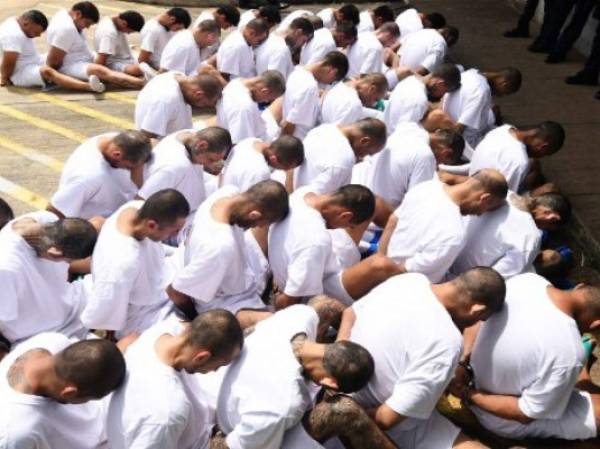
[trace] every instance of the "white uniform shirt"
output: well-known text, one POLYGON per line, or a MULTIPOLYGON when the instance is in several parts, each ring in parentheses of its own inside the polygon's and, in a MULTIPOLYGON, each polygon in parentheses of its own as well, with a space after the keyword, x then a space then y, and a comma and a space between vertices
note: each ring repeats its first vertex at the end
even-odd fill
POLYGON ((292 352, 291 340, 298 334, 306 334, 309 340, 315 340, 319 317, 311 306, 295 305, 279 312, 258 324, 252 334, 246 338, 242 355, 227 368, 218 399, 217 415, 220 428, 227 434, 226 441, 229 449, 281 449, 285 432, 301 422, 303 415, 311 406, 313 402, 311 395, 315 385, 303 377, 303 369, 292 352))
POLYGON ((311 16, 315 14, 312 11, 297 9, 292 11, 288 15, 283 18, 281 22, 276 29, 275 33, 281 35, 285 34, 289 29, 292 22, 297 18, 311 16))
POLYGON ((83 336, 85 332, 79 320, 79 314, 84 302, 81 282, 68 283, 68 263, 60 261, 52 261, 39 258, 32 247, 11 228, 14 222, 23 219, 31 219, 43 225, 56 221, 57 217, 50 212, 39 211, 23 215, 8 223, 0 232, 0 283, 2 290, 2 301, 0 301, 0 332, 11 342, 18 342, 44 331, 52 331, 61 332, 68 336, 83 336))
MULTIPOLYGON (((493 394, 517 396, 519 409, 528 417, 538 420, 559 420, 565 412, 586 357, 576 322, 556 307, 548 297, 547 288, 551 286, 547 280, 535 274, 530 273, 517 276, 507 281, 506 303, 503 309, 482 324, 474 346, 470 361, 474 371, 477 388, 493 394)), ((471 408, 485 427, 500 435, 512 438, 522 438, 535 435, 534 431, 539 421, 527 425, 493 416, 476 407, 471 408)), ((578 418, 583 421, 584 416, 578 418)))
POLYGON ((179 84, 175 78, 176 73, 163 73, 153 78, 138 94, 135 111, 135 123, 137 129, 144 130, 162 137, 180 130, 193 128, 192 117, 192 108, 185 100, 179 84))
POLYGON ((256 150, 255 145, 261 142, 258 138, 248 138, 243 140, 232 149, 228 156, 223 169, 221 184, 222 186, 233 185, 243 192, 257 183, 265 180, 269 180, 271 175, 271 169, 265 159, 264 155, 256 150))
POLYGON ((300 55, 300 65, 308 65, 322 60, 326 54, 337 49, 335 41, 330 30, 326 28, 322 28, 314 31, 313 38, 310 40, 302 47, 300 55))
POLYGON ((443 189, 444 185, 437 180, 432 180, 421 183, 410 190, 406 195, 401 205, 394 213, 399 221, 390 240, 387 255, 399 263, 403 263, 408 272, 418 272, 426 275, 432 283, 440 282, 463 247, 466 237, 466 230, 459 207, 450 198, 443 189))
POLYGON ((339 82, 326 92, 323 97, 321 107, 321 122, 338 125, 348 125, 365 118, 365 114, 363 110, 363 106, 357 91, 343 82, 339 82))
POLYGON ((400 65, 414 70, 418 70, 422 67, 431 72, 440 64, 444 61, 448 49, 446 41, 438 31, 434 29, 424 29, 411 33, 401 40, 402 44, 399 51, 400 59, 400 65))
POLYGON ((164 271, 165 253, 162 243, 153 241, 148 238, 140 241, 121 232, 118 228, 117 222, 124 211, 129 209, 138 210, 142 207, 144 201, 132 201, 122 206, 106 221, 102 228, 92 256, 91 278, 85 280, 91 283, 91 289, 86 306, 81 316, 82 321, 87 328, 117 331, 117 336, 125 336, 135 332, 142 332, 166 315, 169 303, 164 291, 167 284, 164 271))
POLYGON ((413 8, 411 8, 404 11, 396 17, 395 21, 399 28, 401 37, 404 37, 412 33, 423 29, 423 24, 420 16, 417 10, 413 8))
POLYGON ((237 79, 230 82, 223 90, 222 98, 217 105, 217 125, 230 131, 233 143, 238 143, 247 138, 254 137, 266 140, 266 127, 257 103, 252 98, 250 90, 244 84, 244 80, 237 79))
POLYGON ((33 349, 44 349, 55 355, 73 342, 63 335, 52 333, 41 333, 23 343, 4 358, 0 364, 0 441, 3 448, 50 449, 100 449, 105 447, 104 418, 103 408, 100 401, 92 401, 82 404, 61 404, 47 397, 16 392, 8 383, 6 377, 8 371, 18 357, 33 349))
POLYGON ((3 57, 3 52, 12 52, 19 53, 15 66, 14 73, 16 73, 31 65, 39 65, 42 63, 40 54, 38 52, 33 39, 26 36, 19 25, 16 17, 8 17, 0 26, 0 57, 3 57))
POLYGON ((394 208, 398 207, 402 202, 406 193, 417 184, 433 179, 437 166, 435 157, 429 145, 429 134, 417 124, 407 122, 399 125, 396 130, 387 140, 386 148, 378 154, 356 165, 353 171, 353 181, 366 186, 375 194, 381 197, 394 208))
POLYGON ((107 432, 111 449, 129 449, 134 448, 157 449, 208 449, 212 424, 208 405, 199 380, 199 376, 189 374, 183 370, 178 371, 162 362, 158 357, 155 348, 156 341, 165 334, 177 336, 184 330, 183 325, 173 316, 147 330, 128 348, 126 353, 127 375, 123 385, 112 395, 108 411, 107 432))
POLYGON ((176 132, 162 139, 153 149, 153 158, 146 168, 144 183, 138 194, 142 198, 147 199, 153 194, 163 189, 172 188, 177 190, 185 197, 189 204, 191 213, 195 212, 207 196, 205 189, 204 166, 192 163, 188 151, 178 138, 182 134, 196 132, 191 129, 176 132))
POLYGON ((471 175, 482 169, 491 168, 498 170, 503 174, 507 181, 509 189, 515 192, 519 192, 527 175, 529 167, 529 159, 525 144, 520 141, 511 134, 512 125, 503 125, 494 130, 490 131, 478 145, 473 155, 470 166, 469 175, 471 175))
POLYGON ((458 90, 448 93, 444 96, 442 105, 443 109, 455 122, 460 123, 466 126, 464 135, 470 145, 474 148, 489 128, 489 116, 491 111, 492 101, 491 89, 487 80, 477 69, 471 69, 461 73, 461 86, 458 90))
POLYGON ((289 48, 286 43, 284 38, 273 33, 270 33, 267 39, 258 47, 254 50, 256 63, 256 74, 260 75, 268 70, 277 70, 287 79, 290 74, 294 69, 294 66, 289 48))
MULTIPOLYGON (((432 291, 428 278, 415 272, 392 277, 377 287, 352 306, 357 318, 351 330, 350 340, 364 346, 371 354, 376 362, 374 375, 365 388, 353 396, 365 409, 385 404, 402 416, 426 421, 434 410, 437 402, 452 378, 460 357, 462 346, 461 334, 454 324, 451 317, 432 291)), ((400 429, 405 430, 413 424, 410 419, 396 425, 400 429)))
POLYGON ((283 117, 285 121, 296 125, 294 136, 300 139, 304 139, 309 131, 314 128, 318 120, 320 104, 319 87, 318 83, 311 72, 302 66, 297 66, 293 71, 289 77, 285 94, 283 100, 283 117))
POLYGON ((402 122, 420 122, 424 117, 429 107, 426 85, 418 76, 411 76, 398 83, 392 92, 388 103, 384 112, 384 119, 389 135, 393 132, 398 124, 402 122))
POLYGON ((509 198, 503 206, 496 210, 479 216, 468 217, 467 232, 467 238, 465 246, 455 261, 451 271, 457 275, 475 266, 490 266, 507 279, 524 272, 534 271, 533 263, 540 250, 542 233, 537 227, 530 213, 515 206, 510 199, 511 193, 509 198))
POLYGON ((50 203, 67 217, 78 217, 88 219, 97 216, 108 217, 124 203, 134 198, 137 188, 131 180, 131 174, 128 170, 111 167, 98 148, 99 140, 105 138, 113 138, 117 133, 107 133, 89 139, 81 144, 69 157, 62 172, 58 188, 50 203))
POLYGON ((53 46, 65 52, 62 66, 68 66, 74 63, 85 62, 93 62, 93 55, 88 46, 85 35, 85 30, 79 32, 67 10, 66 9, 55 13, 49 23, 47 31, 47 38, 48 46, 53 46))
POLYGON ((324 220, 320 213, 305 203, 304 197, 312 191, 308 188, 302 188, 290 195, 290 212, 286 218, 272 227, 269 234, 269 259, 275 282, 284 293, 293 297, 309 297, 323 293, 323 278, 341 271, 332 249, 332 241, 324 220))
POLYGON ((381 73, 383 65, 383 46, 373 32, 359 33, 356 42, 347 49, 347 56, 349 64, 349 69, 347 77, 351 79, 360 77, 360 74, 381 73))
POLYGON ((357 27, 358 33, 367 32, 371 32, 375 31, 375 29, 371 13, 369 10, 365 10, 359 13, 359 23, 357 27))
POLYGON ((218 190, 205 201, 195 214, 191 232, 174 256, 178 269, 173 280, 172 285, 176 290, 193 298, 198 313, 218 307, 223 300, 240 295, 250 295, 255 292, 255 277, 249 265, 243 229, 237 226, 215 221, 211 213, 211 207, 220 199, 233 196, 240 192, 236 187, 229 185, 218 190))
POLYGON ((323 124, 310 131, 304 140, 305 159, 302 165, 295 170, 294 175, 295 188, 306 186, 310 186, 312 190, 320 194, 331 193, 340 187, 350 183, 353 167, 356 161, 354 152, 348 140, 337 125, 323 124))
POLYGON ((324 28, 330 29, 334 28, 336 24, 336 20, 334 14, 334 9, 332 8, 325 8, 323 9, 316 14, 322 19, 324 28))
POLYGON ((145 24, 140 33, 141 45, 140 43, 140 49, 151 53, 150 61, 153 67, 158 68, 160 67, 162 53, 165 47, 174 34, 161 25, 155 17, 145 22, 145 24))
POLYGON ((105 16, 98 24, 95 31, 93 40, 96 53, 101 53, 109 55, 107 59, 107 64, 118 63, 133 63, 134 59, 132 54, 126 34, 118 31, 111 17, 105 16))
POLYGON ((240 31, 236 30, 229 34, 222 42, 217 53, 217 69, 221 72, 230 74, 232 79, 239 77, 244 78, 250 78, 256 75, 256 68, 253 49, 246 41, 240 31))
POLYGON ((160 62, 160 68, 169 71, 174 71, 183 73, 189 76, 196 74, 203 61, 209 58, 213 52, 212 48, 200 48, 194 38, 192 30, 184 30, 175 34, 165 47, 160 62))

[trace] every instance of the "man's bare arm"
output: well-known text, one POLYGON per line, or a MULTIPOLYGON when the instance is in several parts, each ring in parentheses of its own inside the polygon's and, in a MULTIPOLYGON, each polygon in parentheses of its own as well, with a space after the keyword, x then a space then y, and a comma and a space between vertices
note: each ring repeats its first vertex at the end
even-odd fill
POLYGON ((534 421, 522 412, 518 404, 519 398, 514 396, 489 394, 473 389, 466 391, 464 398, 467 403, 472 403, 481 409, 498 417, 509 420, 516 421, 522 424, 528 424, 534 421))
POLYGON ((280 310, 293 305, 301 303, 302 297, 293 297, 288 295, 284 293, 279 293, 275 299, 275 309, 280 310))
POLYGON ((145 62, 155 69, 159 69, 158 68, 153 66, 151 62, 151 57, 153 53, 145 50, 140 50, 140 52, 138 56, 138 63, 142 63, 145 62))
POLYGON ((295 123, 288 122, 284 120, 281 124, 281 134, 284 135, 290 135, 290 136, 294 134, 296 127, 295 123))
POLYGON ((95 58, 94 61, 94 63, 99 65, 106 66, 109 55, 104 53, 98 53, 95 58))
POLYGON ((356 320, 356 315, 352 307, 347 307, 349 308, 345 309, 342 315, 342 318, 336 341, 349 340, 351 333, 352 328, 356 320))
POLYGON ((10 79, 14 73, 14 71, 19 54, 20 53, 7 51, 3 53, 2 63, 0 67, 0 86, 4 86, 13 85, 10 79))
POLYGON ((378 252, 382 254, 387 255, 388 248, 391 238, 396 227, 398 223, 398 219, 396 215, 392 214, 389 218, 385 227, 382 233, 379 243, 379 250, 378 252))
POLYGON ((46 60, 46 64, 51 67, 57 70, 62 66, 63 62, 66 52, 61 49, 57 48, 58 47, 51 46, 48 52, 46 60))
POLYGON ((195 307, 193 300, 187 295, 178 291, 171 285, 169 285, 166 290, 168 296, 175 305, 189 320, 193 320, 198 314, 195 307))
POLYGON ((50 203, 47 204, 46 210, 53 213, 59 217, 59 219, 63 219, 66 218, 64 214, 50 203))
POLYGON ((405 418, 404 416, 396 412, 385 404, 381 404, 376 410, 374 416, 374 421, 380 428, 384 430, 388 430, 404 420, 405 418))
POLYGON ((460 184, 466 181, 469 177, 464 175, 456 174, 448 172, 442 170, 438 170, 438 177, 440 181, 444 183, 449 185, 453 185, 460 184))

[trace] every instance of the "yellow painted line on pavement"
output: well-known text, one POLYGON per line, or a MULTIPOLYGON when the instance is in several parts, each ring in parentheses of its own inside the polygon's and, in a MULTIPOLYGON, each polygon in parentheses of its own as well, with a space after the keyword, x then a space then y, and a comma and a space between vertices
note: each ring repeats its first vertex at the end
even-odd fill
POLYGON ((5 136, 0 135, 0 147, 9 150, 22 156, 28 159, 39 163, 55 171, 60 173, 64 166, 63 162, 46 155, 36 150, 32 149, 13 141, 5 136))
POLYGON ((36 209, 45 209, 48 203, 48 202, 45 198, 0 176, 0 192, 12 197, 36 209))
POLYGON ((87 139, 86 136, 58 125, 49 121, 18 110, 9 106, 0 104, 0 113, 21 121, 28 123, 35 127, 47 130, 67 138, 81 143, 87 139))
POLYGON ((86 116, 126 129, 131 129, 135 128, 134 123, 130 121, 81 105, 74 101, 68 101, 55 96, 43 93, 36 93, 31 95, 32 97, 55 105, 86 116))
POLYGON ((136 103, 136 98, 121 93, 113 92, 104 92, 104 97, 125 103, 135 105, 136 103))

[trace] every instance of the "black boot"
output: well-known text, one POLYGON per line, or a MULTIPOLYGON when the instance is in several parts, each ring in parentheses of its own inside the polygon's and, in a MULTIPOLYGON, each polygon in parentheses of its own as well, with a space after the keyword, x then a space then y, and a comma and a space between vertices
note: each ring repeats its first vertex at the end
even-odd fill
POLYGON ((517 27, 515 28, 507 31, 503 33, 503 36, 507 38, 526 38, 530 37, 529 30, 530 29, 526 28, 517 27))
POLYGON ((564 62, 566 59, 566 55, 556 52, 551 52, 544 61, 549 64, 554 64, 564 62))
POLYGON ((572 85, 591 85, 593 86, 598 85, 598 77, 583 71, 581 71, 576 74, 572 76, 567 77, 565 80, 566 83, 572 85))

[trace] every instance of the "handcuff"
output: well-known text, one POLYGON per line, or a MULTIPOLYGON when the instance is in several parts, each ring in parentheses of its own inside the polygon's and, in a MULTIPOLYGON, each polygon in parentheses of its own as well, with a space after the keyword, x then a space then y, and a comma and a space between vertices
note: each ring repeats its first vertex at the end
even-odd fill
POLYGON ((472 367, 469 362, 465 361, 461 361, 457 364, 466 370, 469 379, 466 386, 465 392, 461 398, 460 397, 461 401, 468 405, 472 404, 472 402, 468 396, 468 394, 470 391, 475 389, 475 376, 474 371, 472 367))

